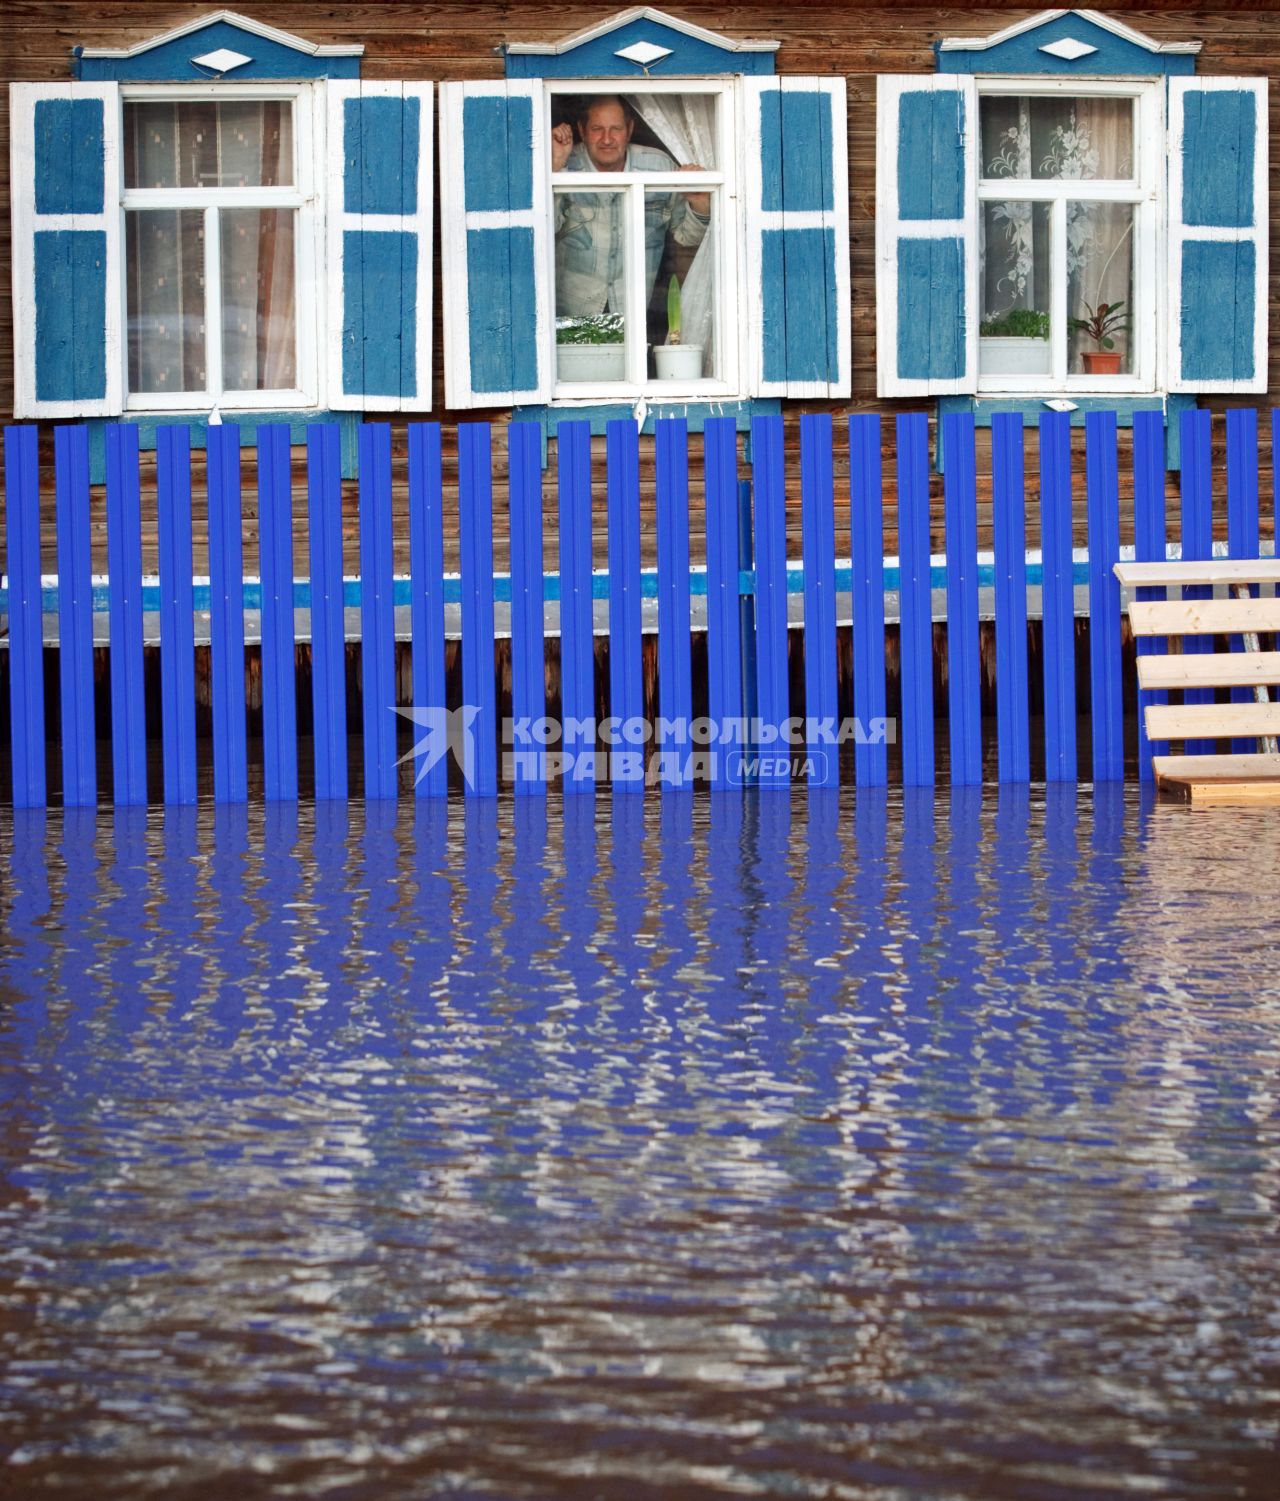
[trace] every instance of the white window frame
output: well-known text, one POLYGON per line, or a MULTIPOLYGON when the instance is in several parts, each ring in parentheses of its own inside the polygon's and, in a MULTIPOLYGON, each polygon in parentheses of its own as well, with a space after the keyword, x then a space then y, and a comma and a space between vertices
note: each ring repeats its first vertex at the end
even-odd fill
MULTIPOLYGON (((714 94, 720 97, 716 126, 719 167, 714 171, 679 173, 679 191, 713 190, 711 230, 716 235, 716 366, 722 376, 688 381, 647 379, 647 340, 630 338, 627 347, 628 380, 613 382, 560 382, 555 374, 555 259, 554 204, 556 189, 587 191, 582 172, 551 172, 548 150, 534 166, 543 175, 545 198, 552 221, 548 235, 544 275, 550 292, 546 358, 551 377, 552 402, 556 407, 592 406, 607 402, 721 400, 742 398, 747 364, 747 334, 742 318, 745 250, 740 191, 743 143, 742 96, 737 77, 656 79, 598 78, 543 80, 544 141, 550 142, 553 97, 560 95, 661 93, 666 94, 714 94)), ((665 186, 676 174, 599 172, 590 174, 590 189, 620 188, 628 192, 632 243, 644 246, 644 189, 665 186)), ((645 330, 647 305, 641 278, 630 275, 627 328, 645 330)))
POLYGON ((322 283, 324 221, 319 190, 324 180, 325 120, 323 83, 280 83, 267 81, 257 84, 216 83, 185 85, 120 85, 121 138, 123 142, 123 110, 128 103, 208 100, 293 101, 294 182, 292 187, 125 189, 123 158, 120 165, 120 236, 122 272, 119 291, 121 328, 127 331, 120 348, 126 412, 219 412, 318 408, 321 385, 318 352, 324 347, 320 323, 325 305, 322 283), (203 390, 134 393, 128 386, 127 301, 130 269, 125 260, 127 211, 144 209, 200 209, 205 215, 205 267, 206 386, 203 390), (221 278, 218 210, 233 207, 295 208, 295 306, 297 387, 271 390, 229 390, 222 387, 221 278))
MULTIPOLYGON (((1082 186, 1080 180, 982 178, 978 161, 976 234, 980 230, 981 204, 988 201, 1045 202, 1051 203, 1051 298, 1050 373, 1034 375, 982 375, 979 359, 978 394, 1148 394, 1164 388, 1166 289, 1158 272, 1165 260, 1162 250, 1166 234, 1164 79, 1021 77, 1005 75, 980 75, 976 78, 979 116, 974 129, 980 133, 981 99, 994 95, 1096 97, 1127 97, 1134 100, 1134 180, 1124 182, 1087 180, 1082 186), (1135 205, 1133 285, 1130 330, 1131 371, 1114 376, 1067 372, 1067 276, 1065 264, 1066 202, 1078 198, 1135 205)), ((974 317, 981 319, 980 300, 974 317)))

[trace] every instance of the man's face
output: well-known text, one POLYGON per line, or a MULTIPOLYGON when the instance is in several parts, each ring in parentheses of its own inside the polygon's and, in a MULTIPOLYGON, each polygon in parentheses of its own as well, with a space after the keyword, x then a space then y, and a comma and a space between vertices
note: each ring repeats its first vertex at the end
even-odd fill
POLYGON ((598 171, 619 171, 625 169, 626 155, 634 124, 627 117, 621 105, 615 102, 596 104, 590 110, 581 128, 588 155, 598 171))

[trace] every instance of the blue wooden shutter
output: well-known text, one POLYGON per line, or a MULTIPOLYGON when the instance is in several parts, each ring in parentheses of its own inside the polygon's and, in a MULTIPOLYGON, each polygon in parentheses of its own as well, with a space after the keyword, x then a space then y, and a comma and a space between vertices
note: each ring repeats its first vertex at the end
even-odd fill
POLYGON ((850 396, 851 392, 847 136, 846 90, 843 77, 744 78, 745 136, 745 226, 748 270, 749 388, 752 395, 806 398, 850 396))
POLYGON ((978 280, 977 205, 977 99, 974 79, 960 75, 882 75, 878 78, 877 245, 877 392, 883 397, 976 393, 978 354, 977 298, 978 280))
POLYGON ((432 84, 426 83, 340 81, 328 81, 328 126, 329 404, 337 410, 427 412, 431 405, 433 139, 432 84))
POLYGON ((14 84, 10 91, 12 151, 12 267, 15 291, 15 416, 22 419, 119 415, 123 404, 123 355, 121 346, 120 163, 120 105, 116 83, 14 84))
POLYGON ((1268 253, 1267 159, 1268 95, 1266 78, 1170 78, 1169 287, 1171 359, 1169 389, 1184 392, 1264 392, 1267 388, 1268 253))
POLYGON ((441 192, 446 402, 450 408, 501 406, 547 400, 550 393, 550 307, 547 247, 549 224, 547 148, 540 80, 511 80, 441 85, 441 192))

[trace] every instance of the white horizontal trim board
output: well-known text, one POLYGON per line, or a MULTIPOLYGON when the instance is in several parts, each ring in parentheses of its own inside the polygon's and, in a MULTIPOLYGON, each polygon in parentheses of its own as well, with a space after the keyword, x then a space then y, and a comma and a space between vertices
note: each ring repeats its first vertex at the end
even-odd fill
POLYGON ((500 229, 518 227, 533 228, 535 221, 534 210, 471 210, 465 214, 465 223, 467 230, 479 230, 500 229))

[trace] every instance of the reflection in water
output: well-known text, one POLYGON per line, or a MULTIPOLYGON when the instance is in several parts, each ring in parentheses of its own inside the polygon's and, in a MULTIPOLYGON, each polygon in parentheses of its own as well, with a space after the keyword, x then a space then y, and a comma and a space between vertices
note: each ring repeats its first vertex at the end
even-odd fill
POLYGON ((1280 1328, 1275 1252, 1280 1224, 1280 994, 1273 976, 1280 829, 1265 810, 1193 814, 1075 786, 977 791, 610 799, 5 814, 0 826, 0 1486, 11 1495, 217 1497, 969 1497, 1274 1496, 1280 1328))

